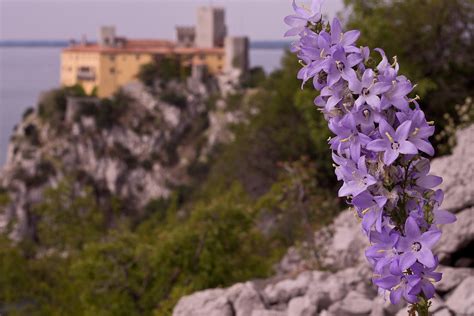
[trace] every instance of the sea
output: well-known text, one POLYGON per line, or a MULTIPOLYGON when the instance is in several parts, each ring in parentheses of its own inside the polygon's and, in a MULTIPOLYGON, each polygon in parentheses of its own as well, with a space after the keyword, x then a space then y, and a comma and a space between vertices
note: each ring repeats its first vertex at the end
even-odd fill
MULTIPOLYGON (((38 98, 41 93, 59 86, 60 53, 63 47, 54 43, 47 45, 37 45, 30 43, 26 45, 17 45, 17 43, 0 43, 0 167, 5 163, 8 143, 15 125, 19 123, 26 109, 37 105, 38 98)), ((252 67, 261 66, 269 73, 279 68, 281 59, 284 53, 285 43, 263 42, 251 44, 250 55, 250 63, 252 67)))

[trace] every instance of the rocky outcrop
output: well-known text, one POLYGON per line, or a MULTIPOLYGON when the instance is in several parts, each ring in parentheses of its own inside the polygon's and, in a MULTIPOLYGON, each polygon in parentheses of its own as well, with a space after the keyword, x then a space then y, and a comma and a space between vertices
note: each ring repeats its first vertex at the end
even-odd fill
MULTIPOLYGON (((311 316, 315 315, 336 316, 348 316, 369 315, 374 316, 407 315, 407 309, 404 305, 393 306, 386 298, 380 297, 371 282, 371 272, 363 253, 367 242, 354 215, 349 210, 340 214, 331 225, 315 233, 314 244, 305 247, 314 248, 312 252, 301 251, 300 248, 291 248, 277 267, 277 276, 264 280, 257 280, 238 284, 226 289, 206 290, 181 298, 174 310, 174 316, 206 315, 291 316, 311 316), (243 304, 235 298, 244 297, 247 303, 243 304), (318 271, 311 268, 318 266, 318 271)), ((472 254, 474 238, 474 209, 472 205, 474 190, 474 180, 472 176, 474 159, 474 125, 458 133, 458 145, 451 156, 440 158, 433 161, 433 173, 442 175, 445 179, 444 188, 446 192, 445 207, 457 212, 458 222, 443 227, 444 233, 435 251, 440 254, 441 262, 440 271, 444 273, 443 280, 437 284, 437 293, 430 311, 436 316, 453 315, 474 315, 474 264, 472 260, 472 254), (458 199, 450 197, 450 194, 468 196, 458 199)))
POLYGON ((59 101, 63 96, 62 91, 46 94, 40 104, 49 102, 51 110, 47 116, 38 108, 27 115, 18 125, 11 140, 6 164, 0 171, 0 193, 6 192, 11 202, 0 210, 0 229, 13 221, 17 223, 11 237, 19 239, 32 234, 33 226, 31 212, 32 206, 41 201, 44 189, 54 187, 67 176, 73 175, 78 191, 91 186, 98 197, 116 196, 130 208, 123 213, 138 214, 150 200, 161 198, 166 198, 174 188, 189 183, 192 178, 192 168, 206 157, 215 145, 230 140, 232 135, 227 130, 227 125, 239 122, 244 114, 227 110, 225 102, 219 101, 220 107, 216 109, 209 106, 209 94, 217 92, 201 83, 198 91, 194 91, 183 83, 170 82, 167 88, 150 89, 137 82, 124 87, 120 98, 110 101, 87 97, 72 97, 59 101), (227 136, 218 137, 215 133, 227 136), (61 118, 61 107, 64 114, 61 118))

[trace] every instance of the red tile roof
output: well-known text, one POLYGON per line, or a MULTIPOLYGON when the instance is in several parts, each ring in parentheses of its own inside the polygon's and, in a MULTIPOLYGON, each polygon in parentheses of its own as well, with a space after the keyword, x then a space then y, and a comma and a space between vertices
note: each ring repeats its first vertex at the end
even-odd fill
POLYGON ((201 53, 224 54, 224 49, 219 47, 211 48, 181 47, 177 47, 174 42, 166 40, 150 40, 146 39, 130 40, 119 38, 122 46, 113 47, 103 46, 96 44, 74 44, 64 49, 63 52, 95 52, 111 54, 126 53, 141 53, 164 54, 197 54, 201 53))

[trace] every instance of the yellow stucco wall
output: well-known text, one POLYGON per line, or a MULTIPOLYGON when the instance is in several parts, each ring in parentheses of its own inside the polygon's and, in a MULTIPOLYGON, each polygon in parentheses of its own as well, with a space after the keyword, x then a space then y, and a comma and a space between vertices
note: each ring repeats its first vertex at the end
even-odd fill
MULTIPOLYGON (((122 53, 112 52, 94 52, 64 51, 61 55, 61 77, 60 81, 62 86, 71 86, 77 84, 81 84, 89 95, 96 88, 99 97, 110 97, 122 86, 136 79, 136 75, 142 65, 152 62, 154 55, 147 53, 134 53, 126 52, 122 53), (79 80, 77 76, 80 67, 88 67, 95 75, 95 80, 79 80)), ((193 63, 203 64, 207 65, 209 72, 214 75, 219 73, 223 70, 225 57, 222 53, 212 52, 195 54, 191 59, 193 63)), ((189 58, 183 58, 183 63, 187 59, 189 63, 189 58)))
POLYGON ((135 80, 141 66, 150 62, 154 59, 152 55, 143 53, 137 54, 128 53, 110 54, 105 53, 100 56, 100 78, 98 91, 99 97, 109 97, 122 86, 134 80, 135 80))
POLYGON ((206 54, 200 53, 202 54, 198 54, 193 57, 193 63, 197 64, 201 63, 206 65, 208 69, 209 73, 215 75, 221 73, 224 68, 224 55, 219 53, 204 53, 206 54))
POLYGON ((93 89, 99 84, 100 62, 100 54, 95 52, 70 52, 66 51, 61 54, 61 62, 60 81, 61 85, 66 86, 71 86, 77 84, 81 84, 87 93, 92 93, 93 89), (89 67, 94 72, 95 76, 95 80, 78 80, 77 75, 80 67, 89 67))

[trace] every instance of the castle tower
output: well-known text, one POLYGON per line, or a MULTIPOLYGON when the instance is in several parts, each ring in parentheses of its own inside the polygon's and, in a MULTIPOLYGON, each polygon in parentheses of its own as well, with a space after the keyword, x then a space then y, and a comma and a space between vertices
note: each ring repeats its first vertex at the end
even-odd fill
POLYGON ((102 46, 106 46, 111 47, 115 46, 116 42, 116 34, 115 27, 113 26, 102 26, 99 31, 99 45, 102 46))
POLYGON ((225 68, 224 66, 225 71, 229 72, 233 70, 240 70, 242 74, 248 71, 249 65, 249 57, 248 53, 249 49, 249 42, 248 37, 238 36, 240 37, 226 37, 225 40, 225 68))
POLYGON ((202 7, 198 8, 197 13, 196 40, 196 46, 202 48, 223 47, 225 38, 227 33, 227 28, 225 24, 225 12, 223 8, 212 7, 202 7))
POLYGON ((177 26, 176 29, 176 33, 177 45, 180 47, 193 47, 195 44, 195 40, 196 34, 195 27, 185 26, 177 26))

